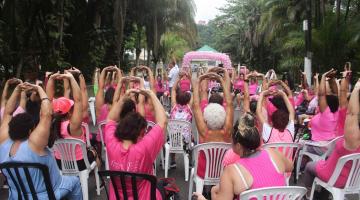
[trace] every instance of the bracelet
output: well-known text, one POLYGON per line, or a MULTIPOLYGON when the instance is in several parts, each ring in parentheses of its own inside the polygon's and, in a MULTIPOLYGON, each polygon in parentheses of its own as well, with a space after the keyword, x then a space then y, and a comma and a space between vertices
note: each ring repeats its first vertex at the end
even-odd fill
POLYGON ((49 101, 51 100, 47 97, 45 97, 41 99, 41 102, 45 100, 49 100, 49 101))

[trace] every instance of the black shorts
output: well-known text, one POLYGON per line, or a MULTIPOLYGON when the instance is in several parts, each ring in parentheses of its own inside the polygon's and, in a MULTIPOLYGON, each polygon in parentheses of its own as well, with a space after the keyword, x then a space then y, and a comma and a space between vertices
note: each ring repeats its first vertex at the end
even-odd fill
MULTIPOLYGON (((92 152, 89 148, 87 151, 88 161, 89 159, 89 164, 90 164, 96 160, 96 155, 94 155, 93 150, 92 152)), ((84 159, 80 159, 82 160, 77 160, 77 163, 79 171, 82 171, 86 169, 86 165, 84 161, 84 159)), ((57 164, 60 170, 62 170, 61 161, 60 159, 56 159, 57 164)))
POLYGON ((235 96, 236 95, 241 93, 241 90, 237 89, 235 90, 234 91, 235 96))

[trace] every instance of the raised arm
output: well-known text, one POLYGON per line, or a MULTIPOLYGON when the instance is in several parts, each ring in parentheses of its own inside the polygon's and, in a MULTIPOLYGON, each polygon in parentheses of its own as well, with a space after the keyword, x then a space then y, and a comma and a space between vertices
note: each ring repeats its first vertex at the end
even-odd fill
POLYGON ((5 108, 7 100, 8 90, 9 86, 14 79, 10 79, 5 82, 5 86, 4 86, 1 98, 1 106, 0 108, 5 108))
MULTIPOLYGON (((78 76, 79 78, 79 83, 81 92, 82 100, 82 104, 83 118, 87 118, 88 116, 88 111, 89 107, 88 98, 89 100, 88 95, 87 88, 85 78, 79 69, 72 67, 72 69, 68 71, 71 72, 74 76, 78 76)), ((66 80, 67 79, 63 80, 66 81, 66 80)))
POLYGON ((224 99, 226 103, 226 107, 225 108, 226 114, 225 125, 226 133, 231 134, 231 133, 233 129, 233 121, 234 113, 233 102, 233 98, 231 94, 230 89, 231 85, 230 78, 227 71, 225 69, 224 75, 224 79, 222 79, 219 75, 215 74, 213 75, 216 76, 217 76, 223 88, 224 99))
POLYGON ((198 135, 199 133, 201 137, 205 137, 207 126, 204 120, 203 114, 201 110, 200 104, 199 91, 199 84, 201 84, 202 79, 200 78, 204 77, 204 75, 199 77, 199 80, 193 79, 192 78, 193 94, 193 105, 194 117, 195 119, 198 132, 198 135))
MULTIPOLYGON (((155 113, 155 119, 157 124, 163 129, 167 128, 166 127, 167 121, 167 117, 164 108, 157 97, 155 93, 150 90, 146 90, 142 89, 140 90, 140 94, 146 95, 152 101, 155 113)), ((166 134, 166 131, 164 131, 164 134, 166 134)))
POLYGON ((345 147, 350 150, 354 150, 358 148, 360 145, 360 140, 359 119, 359 114, 360 110, 359 105, 360 80, 359 78, 352 92, 349 103, 348 108, 347 114, 345 122, 345 131, 344 135, 345 141, 345 147))
POLYGON ((293 106, 289 100, 288 96, 282 91, 281 90, 277 92, 279 93, 277 94, 281 95, 281 96, 283 99, 286 105, 287 109, 289 113, 289 119, 290 121, 294 121, 295 119, 295 111, 293 106))
POLYGON ((318 96, 319 88, 319 75, 317 72, 314 76, 314 92, 316 96, 318 96))
POLYGON ((171 90, 171 108, 173 108, 176 104, 176 97, 177 93, 176 92, 178 84, 181 78, 180 75, 176 80, 171 90))
POLYGON ((96 117, 98 118, 100 114, 101 108, 104 104, 105 101, 104 98, 105 80, 108 72, 109 71, 113 69, 113 66, 107 66, 109 67, 105 67, 102 71, 99 78, 99 82, 97 94, 96 93, 95 99, 96 117))
POLYGON ((262 122, 262 124, 267 123, 266 119, 263 115, 262 108, 263 110, 264 96, 266 96, 269 92, 270 91, 266 90, 262 92, 261 92, 259 96, 259 98, 257 104, 256 112, 258 120, 259 120, 261 124, 262 122))
POLYGON ((331 69, 331 70, 327 72, 322 75, 322 78, 320 82, 319 89, 318 93, 319 103, 320 112, 324 112, 325 110, 328 106, 326 99, 326 79, 329 75, 330 76, 334 75, 336 71, 333 69, 331 69))
POLYGON ((33 88, 39 95, 41 100, 40 119, 40 120, 37 126, 34 130, 30 135, 29 140, 29 145, 31 149, 38 153, 43 153, 44 149, 48 144, 48 139, 50 134, 50 130, 52 119, 52 107, 51 102, 47 96, 47 95, 41 86, 31 85, 29 83, 29 87, 33 88))
POLYGON ((282 87, 284 90, 288 98, 292 98, 293 96, 292 92, 288 85, 284 83, 284 82, 280 80, 279 82, 282 87))
POLYGON ((68 80, 66 79, 64 79, 63 82, 64 93, 63 94, 64 97, 70 99, 71 91, 70 84, 68 80))
POLYGON ((122 90, 124 81, 126 79, 123 79, 122 73, 120 69, 116 67, 116 71, 118 78, 117 86, 116 87, 113 98, 113 104, 119 100, 121 95, 122 90))
POLYGON ((244 93, 243 104, 243 108, 245 111, 246 112, 251 112, 250 107, 250 97, 249 93, 248 84, 245 80, 244 82, 244 93))
POLYGON ((152 71, 149 67, 145 66, 141 67, 144 69, 146 69, 148 75, 150 88, 156 95, 155 79, 154 75, 152 71))
POLYGON ((81 126, 83 118, 82 97, 80 88, 74 77, 71 73, 67 72, 69 73, 59 75, 59 78, 69 80, 71 87, 73 95, 73 102, 74 100, 73 111, 70 120, 70 131, 71 135, 76 136, 80 136, 83 134, 82 131, 81 126))
POLYGON ((342 77, 343 76, 341 80, 340 88, 339 105, 340 108, 347 108, 348 102, 347 98, 348 90, 350 75, 351 72, 350 71, 346 71, 342 73, 342 77))
POLYGON ((55 80, 59 77, 60 73, 58 72, 56 73, 51 75, 48 80, 46 87, 46 91, 48 98, 52 101, 54 99, 55 93, 55 80))
POLYGON ((16 108, 18 100, 20 97, 23 85, 24 84, 20 84, 18 85, 17 85, 5 106, 4 114, 1 122, 0 131, 0 144, 1 144, 10 137, 8 132, 9 128, 9 123, 12 118, 12 115, 16 108))

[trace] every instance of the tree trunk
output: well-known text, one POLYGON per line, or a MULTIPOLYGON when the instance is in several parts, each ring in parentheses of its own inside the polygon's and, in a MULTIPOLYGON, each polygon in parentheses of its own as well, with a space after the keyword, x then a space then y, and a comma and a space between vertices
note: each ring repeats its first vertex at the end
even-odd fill
POLYGON ((324 24, 325 20, 325 14, 326 10, 325 9, 325 0, 320 0, 320 5, 321 19, 321 23, 324 24))
POLYGON ((122 50, 123 42, 123 34, 126 16, 127 2, 127 0, 115 0, 114 5, 113 24, 116 34, 115 39, 116 45, 115 43, 116 51, 116 61, 118 66, 120 66, 122 60, 123 54, 124 51, 122 50))
POLYGON ((150 66, 151 62, 151 51, 148 47, 147 52, 147 66, 150 66))
POLYGON ((341 4, 341 0, 336 0, 336 16, 337 26, 339 26, 340 22, 340 18, 341 4))
POLYGON ((60 0, 59 3, 58 8, 59 6, 59 12, 60 14, 58 16, 58 24, 59 40, 59 49, 61 49, 63 44, 63 37, 64 21, 64 0, 60 0))
POLYGON ((101 15, 100 11, 101 5, 101 0, 96 0, 95 5, 95 12, 94 27, 95 29, 99 29, 101 26, 101 15))
POLYGON ((139 66, 139 59, 141 52, 141 44, 142 28, 141 26, 137 24, 137 31, 136 46, 136 66, 139 66))
POLYGON ((351 0, 348 0, 346 10, 344 20, 346 24, 346 22, 348 17, 350 5, 351 4, 351 0))

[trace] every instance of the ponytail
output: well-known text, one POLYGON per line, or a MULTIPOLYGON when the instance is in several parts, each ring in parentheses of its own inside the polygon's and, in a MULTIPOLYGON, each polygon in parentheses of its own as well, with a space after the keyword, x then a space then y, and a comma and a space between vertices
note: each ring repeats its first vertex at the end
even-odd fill
POLYGON ((48 147, 51 148, 54 144, 57 139, 59 139, 64 138, 61 135, 61 122, 66 118, 67 114, 54 113, 53 116, 52 122, 50 130, 50 134, 48 143, 48 147))

